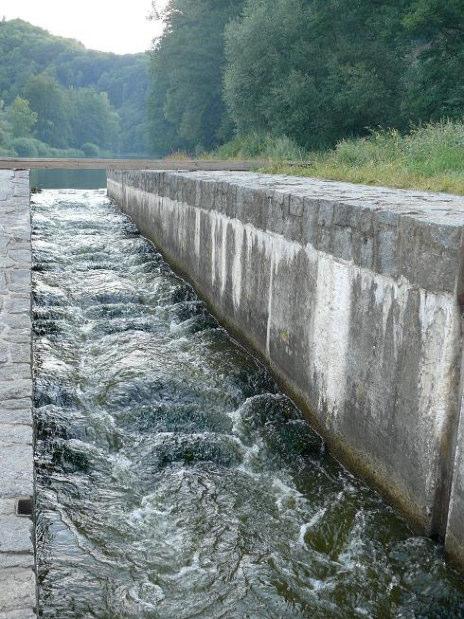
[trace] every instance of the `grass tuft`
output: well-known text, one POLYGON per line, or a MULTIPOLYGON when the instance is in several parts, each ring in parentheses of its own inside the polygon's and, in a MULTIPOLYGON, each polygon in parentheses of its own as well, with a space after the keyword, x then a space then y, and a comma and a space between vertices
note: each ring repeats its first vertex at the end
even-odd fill
MULTIPOLYGON (((334 149, 321 152, 307 152, 286 136, 277 137, 264 133, 253 133, 237 137, 211 153, 201 153, 199 159, 253 160, 269 162, 261 171, 270 173, 312 177, 363 184, 450 193, 464 195, 464 121, 443 120, 437 123, 431 123, 412 129, 406 136, 395 130, 374 130, 368 137, 348 139, 339 142, 334 149)), ((181 161, 191 158, 187 153, 177 152, 168 157, 181 161)))
POLYGON ((288 162, 304 162, 307 157, 307 153, 292 140, 286 136, 275 137, 264 133, 252 133, 247 135, 238 137, 222 146, 217 149, 214 154, 215 158, 224 159, 239 159, 244 160, 253 159, 268 160, 270 164, 288 162))

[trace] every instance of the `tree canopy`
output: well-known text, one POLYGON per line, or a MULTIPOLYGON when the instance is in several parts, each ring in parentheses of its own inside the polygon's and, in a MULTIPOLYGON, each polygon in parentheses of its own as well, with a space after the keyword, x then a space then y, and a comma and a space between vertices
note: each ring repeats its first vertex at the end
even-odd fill
POLYGON ((462 118, 464 110, 464 86, 460 75, 464 62, 464 11, 460 0, 229 0, 170 0, 159 16, 166 26, 150 54, 118 55, 88 50, 76 41, 56 37, 19 19, 0 22, 0 152, 60 152, 71 149, 76 153, 166 154, 178 150, 194 153, 211 150, 231 140, 256 136, 255 143, 266 144, 268 135, 295 149, 325 149, 344 139, 367 135, 374 129, 404 130, 431 121, 462 118))
POLYGON ((85 153, 82 145, 94 145, 93 152, 103 153, 144 154, 149 151, 147 106, 149 90, 149 54, 119 55, 88 50, 80 42, 55 36, 22 20, 0 21, 0 98, 3 102, 4 119, 0 133, 0 150, 7 152, 15 150, 12 140, 18 138, 28 138, 20 143, 22 150, 30 146, 32 152, 40 147, 45 152, 47 145, 51 155, 54 149, 71 149, 85 153))
POLYGON ((240 136, 253 133, 287 137, 303 148, 326 148, 345 138, 366 135, 373 129, 390 128, 405 130, 420 123, 448 117, 462 117, 464 110, 464 86, 460 78, 464 60, 464 13, 461 0, 442 2, 438 0, 246 0, 234 2, 226 0, 171 0, 164 15, 166 30, 155 46, 152 57, 152 96, 151 117, 153 138, 156 149, 162 152, 179 149, 190 151, 214 147, 234 134, 240 136))
POLYGON ((218 145, 230 134, 230 125, 222 92, 222 85, 225 61, 224 56, 224 27, 230 20, 238 15, 242 4, 240 0, 172 0, 162 16, 165 22, 164 35, 156 42, 152 58, 152 77, 151 116, 153 143, 156 152, 163 153, 175 149, 185 149, 190 150, 209 149, 218 145))
POLYGON ((31 109, 29 101, 21 97, 17 96, 9 109, 8 115, 11 125, 12 134, 15 138, 20 137, 24 137, 31 134, 38 120, 38 114, 31 109))

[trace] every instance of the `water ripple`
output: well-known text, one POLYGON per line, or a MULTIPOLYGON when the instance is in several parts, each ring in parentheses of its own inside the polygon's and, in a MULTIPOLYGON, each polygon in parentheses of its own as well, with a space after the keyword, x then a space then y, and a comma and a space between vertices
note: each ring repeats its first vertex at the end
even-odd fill
POLYGON ((416 535, 379 497, 337 464, 288 398, 279 392, 268 372, 231 339, 207 311, 190 286, 174 275, 157 251, 139 235, 133 225, 112 207, 103 191, 47 191, 33 197, 35 414, 38 505, 37 537, 41 612, 47 619, 108 618, 210 619, 229 618, 464 617, 464 590, 461 579, 444 561, 441 547, 416 535))

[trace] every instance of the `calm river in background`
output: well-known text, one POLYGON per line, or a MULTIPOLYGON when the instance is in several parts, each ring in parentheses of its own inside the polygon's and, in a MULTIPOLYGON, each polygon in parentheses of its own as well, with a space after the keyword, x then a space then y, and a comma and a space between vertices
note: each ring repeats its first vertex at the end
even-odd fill
POLYGON ((41 612, 48 619, 95 618, 232 619, 391 617, 464 617, 463 579, 444 564, 441 547, 414 534, 376 494, 334 462, 288 398, 278 391, 270 375, 215 322, 190 286, 175 276, 154 248, 110 205, 104 190, 48 190, 33 196, 35 412, 37 427, 37 539, 41 612))
POLYGON ((88 170, 76 169, 72 170, 58 169, 33 169, 30 173, 30 184, 32 188, 43 189, 41 188, 54 189, 71 188, 90 189, 98 189, 106 186, 106 170, 88 170))

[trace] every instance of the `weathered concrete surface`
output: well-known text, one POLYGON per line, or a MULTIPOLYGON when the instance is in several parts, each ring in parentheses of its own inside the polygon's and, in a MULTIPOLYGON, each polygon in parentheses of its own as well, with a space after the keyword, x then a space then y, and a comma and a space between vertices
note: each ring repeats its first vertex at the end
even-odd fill
MULTIPOLYGON (((108 192, 137 225, 190 280, 220 318, 265 357, 333 449, 356 470, 363 473, 427 533, 439 535, 464 545, 464 453, 458 448, 456 470, 454 460, 461 398, 460 373, 462 351, 461 314, 458 298, 464 291, 463 257, 464 203, 459 197, 358 186, 290 177, 212 172, 113 172, 108 177, 108 192)), ((464 565, 464 550, 454 553, 464 565)), ((462 427, 459 447, 464 438, 462 427)))
POLYGON ((31 519, 17 517, 16 512, 16 499, 33 495, 33 461, 31 337, 31 240, 29 182, 29 173, 25 171, 0 171, 0 619, 26 618, 35 616, 34 611, 36 604, 36 582, 34 565, 33 526, 31 519))

